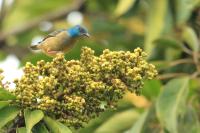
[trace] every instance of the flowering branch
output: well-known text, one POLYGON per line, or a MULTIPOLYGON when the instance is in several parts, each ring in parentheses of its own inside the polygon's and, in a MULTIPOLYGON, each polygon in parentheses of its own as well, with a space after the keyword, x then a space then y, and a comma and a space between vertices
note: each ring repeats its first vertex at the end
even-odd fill
POLYGON ((157 74, 157 72, 152 64, 148 64, 144 59, 146 55, 140 48, 135 49, 134 52, 117 51, 113 52, 107 49, 103 51, 103 54, 98 57, 94 55, 94 51, 89 48, 86 47, 82 48, 81 60, 76 60, 66 61, 63 54, 59 54, 52 62, 39 61, 36 66, 28 62, 24 68, 24 74, 22 78, 15 81, 16 89, 12 92, 17 98, 10 104, 18 106, 21 108, 33 110, 38 109, 43 111, 47 115, 51 116, 56 119, 67 124, 69 126, 77 128, 81 127, 84 122, 87 122, 105 109, 115 107, 117 101, 122 98, 123 94, 127 91, 134 92, 139 95, 140 89, 143 85, 145 79, 153 79, 157 74))

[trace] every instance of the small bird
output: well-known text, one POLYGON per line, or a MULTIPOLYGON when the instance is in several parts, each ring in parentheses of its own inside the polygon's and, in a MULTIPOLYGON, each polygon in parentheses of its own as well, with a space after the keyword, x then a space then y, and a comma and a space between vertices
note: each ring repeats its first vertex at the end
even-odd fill
POLYGON ((49 56, 55 57, 54 56, 59 53, 64 53, 70 50, 80 38, 86 37, 90 37, 90 36, 87 30, 83 27, 79 25, 77 25, 68 29, 63 29, 55 31, 46 36, 43 40, 36 45, 33 45, 29 47, 33 50, 40 50, 45 54, 49 56))

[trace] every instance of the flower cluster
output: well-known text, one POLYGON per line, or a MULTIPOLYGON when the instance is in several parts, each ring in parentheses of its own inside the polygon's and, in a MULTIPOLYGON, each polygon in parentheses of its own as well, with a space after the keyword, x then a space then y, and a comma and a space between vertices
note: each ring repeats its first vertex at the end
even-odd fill
POLYGON ((122 98, 123 94, 127 91, 135 92, 138 95, 145 79, 153 79, 157 74, 157 72, 152 64, 148 64, 143 58, 147 55, 139 48, 135 49, 134 52, 117 51, 113 52, 106 49, 103 54, 98 57, 94 55, 94 51, 89 48, 86 47, 82 48, 81 60, 74 60, 66 61, 63 54, 60 54, 55 57, 52 62, 39 61, 36 66, 28 62, 24 68, 24 74, 22 78, 18 80, 15 80, 16 88, 12 93, 18 98, 12 103, 23 108, 36 109, 43 110, 46 114, 54 116, 56 119, 76 128, 80 127, 84 122, 88 122, 92 118, 96 116, 101 112, 108 108, 115 106, 117 101, 122 98))

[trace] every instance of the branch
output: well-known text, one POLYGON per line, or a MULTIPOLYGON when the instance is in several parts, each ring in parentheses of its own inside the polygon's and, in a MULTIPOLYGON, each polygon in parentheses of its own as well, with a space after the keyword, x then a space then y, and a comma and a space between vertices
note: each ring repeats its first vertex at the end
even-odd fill
POLYGON ((172 78, 186 76, 191 76, 189 74, 185 73, 166 73, 168 74, 158 75, 158 79, 163 80, 172 78))
POLYGON ((23 59, 24 56, 30 53, 30 51, 27 47, 23 47, 18 45, 11 46, 7 45, 2 45, 1 50, 8 54, 14 54, 19 60, 23 59))
POLYGON ((74 1, 71 6, 66 8, 66 7, 62 9, 55 11, 51 13, 45 14, 45 15, 38 18, 32 20, 28 22, 25 22, 25 23, 15 27, 16 28, 12 28, 12 30, 4 33, 0 34, 0 41, 4 40, 9 36, 13 35, 17 35, 19 34, 27 31, 30 30, 39 25, 40 22, 45 21, 54 21, 60 19, 64 17, 69 13, 74 10, 80 10, 83 5, 85 2, 85 0, 74 0, 74 1))
POLYGON ((192 59, 188 58, 183 58, 185 59, 181 59, 170 62, 169 65, 171 67, 181 64, 194 64, 194 61, 192 59))

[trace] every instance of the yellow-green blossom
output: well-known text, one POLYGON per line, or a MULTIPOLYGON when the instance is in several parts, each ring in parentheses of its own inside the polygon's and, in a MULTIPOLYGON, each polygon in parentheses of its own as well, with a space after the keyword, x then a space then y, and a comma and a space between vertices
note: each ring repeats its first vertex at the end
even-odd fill
POLYGON ((69 126, 80 127, 84 122, 88 122, 92 118, 96 116, 107 108, 112 108, 127 90, 139 94, 141 88, 145 79, 153 79, 157 74, 157 72, 152 64, 148 64, 144 59, 146 55, 140 48, 135 49, 134 52, 117 51, 113 52, 107 49, 103 51, 103 54, 98 57, 94 55, 94 51, 89 48, 85 47, 82 50, 81 59, 68 61, 64 60, 64 55, 60 54, 51 62, 39 61, 36 66, 28 62, 23 70, 24 70, 24 74, 22 78, 15 81, 16 85, 16 89, 12 93, 17 96, 17 100, 12 103, 23 108, 36 109, 43 110, 46 114, 53 115, 57 119, 68 124, 69 126), (101 107, 104 102, 105 106, 101 107))

